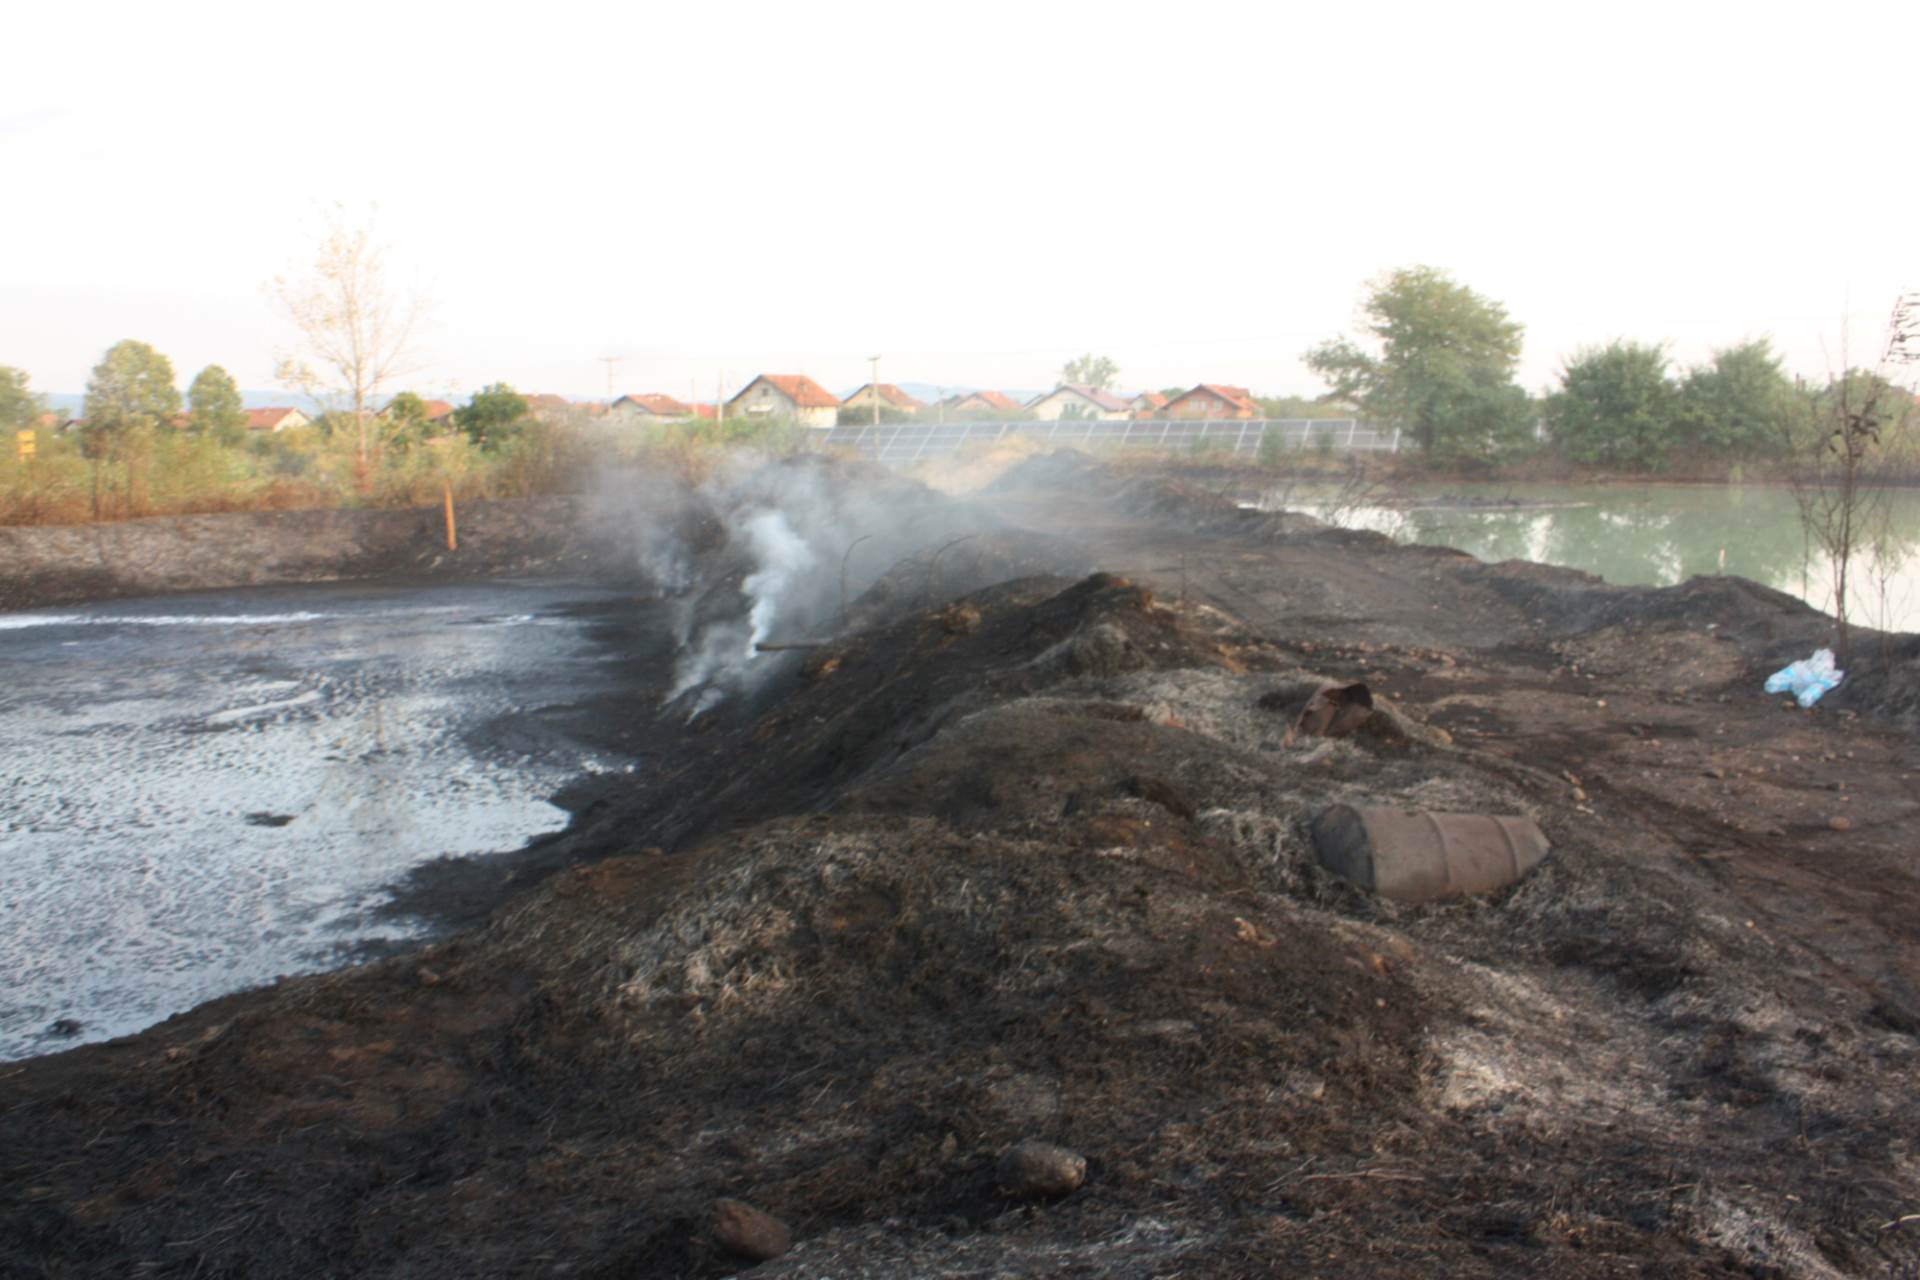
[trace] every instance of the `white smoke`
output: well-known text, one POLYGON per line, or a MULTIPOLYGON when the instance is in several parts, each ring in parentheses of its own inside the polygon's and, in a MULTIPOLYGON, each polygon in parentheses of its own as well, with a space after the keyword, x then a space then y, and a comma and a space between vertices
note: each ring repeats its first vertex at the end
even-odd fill
POLYGON ((801 577, 814 569, 820 559, 806 541, 791 527, 783 511, 766 509, 751 516, 744 523, 744 536, 760 567, 744 580, 742 590, 752 602, 749 614, 750 631, 747 658, 758 652, 758 646, 772 637, 783 603, 801 577))
POLYGON ((696 486, 672 485, 661 477, 609 479, 601 494, 639 566, 663 594, 675 596, 675 637, 680 649, 668 701, 687 699, 695 716, 729 696, 753 689, 781 659, 760 650, 761 644, 808 644, 832 639, 844 604, 893 566, 976 528, 980 517, 915 487, 841 469, 819 458, 777 459, 738 457, 696 486))

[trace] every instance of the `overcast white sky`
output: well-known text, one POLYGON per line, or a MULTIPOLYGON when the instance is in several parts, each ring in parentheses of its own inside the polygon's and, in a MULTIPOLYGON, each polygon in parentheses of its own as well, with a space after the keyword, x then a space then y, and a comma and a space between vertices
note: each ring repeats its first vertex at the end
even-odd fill
POLYGON ((730 392, 755 371, 804 372, 839 390, 858 384, 878 351, 884 380, 1039 388, 1079 351, 1111 354, 1128 389, 1219 380, 1273 393, 1319 391, 1299 354, 1351 326, 1365 280, 1393 267, 1428 262, 1502 304, 1527 327, 1523 382, 1542 387, 1572 350, 1619 336, 1668 341, 1682 363, 1749 336, 1767 335, 1809 376, 1836 362, 1843 316, 1862 355, 1897 291, 1920 286, 1920 182, 1911 94, 1920 4, 1152 4, 647 4, 629 5, 95 4, 26 0, 10 10, 0 97, 0 363, 26 368, 38 390, 76 393, 108 344, 139 337, 170 355, 184 383, 209 361, 262 388, 290 334, 262 286, 309 254, 323 208, 374 206, 396 279, 432 301, 416 390, 464 393, 490 381, 582 397, 605 393, 604 355, 621 356, 618 391, 730 392))

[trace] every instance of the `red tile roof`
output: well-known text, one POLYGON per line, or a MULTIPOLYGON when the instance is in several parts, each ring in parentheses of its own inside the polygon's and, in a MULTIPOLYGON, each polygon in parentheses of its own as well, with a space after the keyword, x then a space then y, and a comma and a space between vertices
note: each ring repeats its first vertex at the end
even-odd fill
POLYGON ((574 406, 565 397, 548 393, 523 393, 523 397, 526 401, 530 412, 566 412, 574 406))
POLYGON ((1253 400, 1248 389, 1218 384, 1200 384, 1200 388, 1208 391, 1226 400, 1236 408, 1258 413, 1260 408, 1253 400))
POLYGON ((1019 402, 998 391, 985 390, 972 393, 973 397, 979 399, 994 409, 1012 412, 1021 409, 1019 402))
POLYGON ((1176 406, 1186 399, 1201 393, 1206 393, 1227 403, 1233 410, 1251 417, 1259 417, 1261 412, 1260 406, 1254 401, 1247 389, 1219 384, 1200 384, 1172 399, 1166 407, 1176 406))
POLYGON ((454 412, 454 407, 448 402, 436 399, 423 401, 423 406, 425 421, 436 421, 449 416, 454 412))
POLYGON ((289 407, 273 407, 246 410, 246 428, 250 430, 274 431, 279 429, 282 422, 288 415, 299 413, 297 409, 289 407))
POLYGON ((695 402, 688 406, 693 416, 708 420, 715 420, 718 416, 717 406, 711 403, 695 402))
POLYGON ((664 394, 656 393, 635 393, 620 397, 615 404, 630 402, 657 416, 666 417, 685 417, 693 415, 689 405, 664 394))
POLYGON ((1147 391, 1138 394, 1134 399, 1147 401, 1145 407, 1156 408, 1163 408, 1168 402, 1168 397, 1156 391, 1147 391))
POLYGON ((778 390, 799 408, 838 408, 840 401, 818 384, 805 375, 772 375, 762 374, 755 378, 732 399, 737 400, 758 383, 764 381, 778 390))
POLYGON ((872 385, 881 399, 885 404, 902 410, 913 411, 924 407, 923 403, 893 384, 867 384, 858 389, 848 397, 846 403, 851 403, 872 385))

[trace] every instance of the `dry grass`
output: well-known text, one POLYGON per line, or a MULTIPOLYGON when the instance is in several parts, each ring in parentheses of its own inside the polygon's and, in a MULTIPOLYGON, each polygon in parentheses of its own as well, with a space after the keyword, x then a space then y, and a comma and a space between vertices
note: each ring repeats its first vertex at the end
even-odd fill
POLYGON ((449 489, 457 500, 521 498, 575 490, 595 459, 595 443, 576 426, 529 423, 521 433, 494 449, 482 450, 460 434, 385 450, 366 474, 356 470, 351 442, 314 427, 227 442, 205 435, 163 434, 140 456, 107 460, 87 459, 78 437, 42 437, 32 460, 0 454, 0 525, 65 525, 159 516, 350 507, 395 508, 433 504, 449 489))

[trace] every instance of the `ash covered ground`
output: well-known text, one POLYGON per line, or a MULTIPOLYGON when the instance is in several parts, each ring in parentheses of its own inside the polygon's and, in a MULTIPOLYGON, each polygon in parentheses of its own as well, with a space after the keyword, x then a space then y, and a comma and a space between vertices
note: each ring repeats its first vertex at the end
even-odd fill
MULTIPOLYGON (((0 1265, 9 1275, 727 1275, 752 1265, 714 1242, 714 1199, 742 1199, 786 1223, 793 1248, 753 1270, 762 1276, 1901 1275, 1920 1269, 1920 1117, 1913 1112, 1920 1013, 1911 640, 1811 714, 1758 694, 1764 673, 1819 643, 1825 620, 1788 598, 1733 578, 1624 590, 1564 570, 1498 565, 1242 510, 1207 490, 1059 456, 1031 460, 967 503, 914 491, 865 469, 805 463, 807 492, 851 512, 884 490, 911 499, 914 539, 855 575, 843 605, 819 525, 734 535, 723 504, 676 513, 686 538, 650 547, 656 591, 604 626, 631 646, 630 692, 591 708, 605 734, 642 735, 657 769, 575 789, 570 830, 518 856, 440 867, 400 898, 466 926, 418 952, 221 1000, 133 1038, 0 1069, 0 1265), (1335 801, 1529 815, 1555 844, 1540 869, 1497 897, 1411 909, 1374 901, 1316 868, 1305 825, 1335 801), (1391 708, 1396 735, 1284 744, 1293 713, 1328 678, 1364 679, 1391 708), (1002 1153, 1031 1138, 1083 1154, 1085 1185, 1058 1198, 1010 1196, 995 1174, 1002 1153), (805 644, 730 666, 752 640, 805 644)), ((731 509, 766 512, 777 487, 731 509)))

